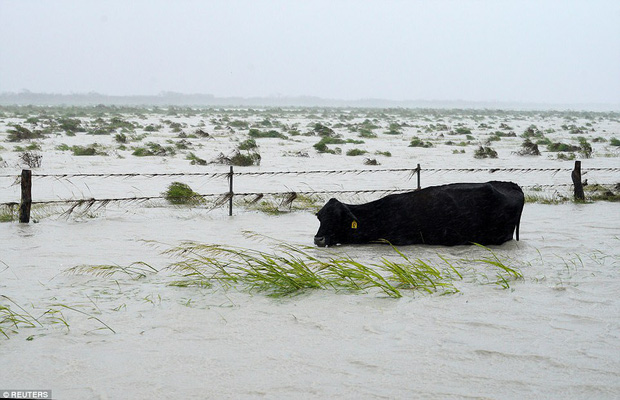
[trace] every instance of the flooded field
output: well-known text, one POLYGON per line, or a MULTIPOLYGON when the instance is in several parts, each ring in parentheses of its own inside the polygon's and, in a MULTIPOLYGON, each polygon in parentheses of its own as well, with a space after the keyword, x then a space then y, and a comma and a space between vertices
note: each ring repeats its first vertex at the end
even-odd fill
POLYGON ((12 388, 52 389, 55 398, 150 398, 169 393, 181 398, 617 398, 620 394, 620 211, 617 202, 602 200, 573 203, 570 173, 575 159, 582 159, 587 199, 614 199, 618 195, 620 116, 614 113, 531 112, 454 110, 228 109, 6 108, 0 108, 0 203, 20 202, 16 178, 32 157, 42 156, 33 170, 33 224, 18 224, 14 207, 0 205, 0 356, 4 365, 0 382, 12 388), (422 187, 450 182, 510 180, 523 186, 528 197, 521 222, 520 240, 489 248, 473 246, 404 246, 396 250, 387 245, 345 246, 323 249, 311 246, 319 223, 314 214, 331 195, 348 202, 368 201, 385 193, 368 191, 414 189, 418 183, 410 171, 394 171, 421 165, 422 187), (447 274, 445 285, 429 291, 401 287, 399 298, 373 287, 363 290, 310 289, 279 297, 246 284, 217 281, 209 287, 191 284, 172 265, 184 256, 165 252, 187 241, 279 255, 283 245, 300 249, 311 258, 348 257, 364 265, 376 265, 384 260, 419 260, 447 274), (207 200, 199 205, 172 205, 161 195, 173 181, 184 182, 207 200), (237 153, 254 160, 254 166, 235 166, 235 194, 234 202, 233 217, 228 216, 227 204, 213 208, 228 190, 228 165, 237 153), (75 206, 44 202, 91 198, 107 201, 75 206), (527 139, 538 148, 540 155, 525 154, 527 139), (290 204, 283 200, 292 192, 302 193, 290 204), (293 171, 322 171, 310 174, 269 174, 293 171), (519 274, 506 274, 496 264, 505 265, 519 274))

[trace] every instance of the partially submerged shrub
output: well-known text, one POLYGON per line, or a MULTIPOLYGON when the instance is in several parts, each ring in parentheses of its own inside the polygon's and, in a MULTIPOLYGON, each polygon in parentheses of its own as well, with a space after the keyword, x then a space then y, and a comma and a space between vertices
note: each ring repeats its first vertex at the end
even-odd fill
POLYGON ((249 127, 249 123, 247 121, 239 120, 234 120, 230 122, 229 121, 228 126, 231 127, 245 129, 246 129, 249 127))
POLYGON ((210 134, 205 131, 201 129, 197 129, 195 132, 195 135, 199 137, 206 138, 210 137, 210 134))
POLYGON ((265 131, 261 131, 257 129, 254 128, 249 130, 249 136, 253 138, 276 138, 287 139, 287 136, 277 131, 273 130, 265 131))
POLYGON ((493 149, 490 147, 483 146, 479 146, 479 148, 475 151, 474 156, 474 157, 479 159, 486 158, 497 158, 498 156, 497 152, 493 149))
POLYGON ((76 132, 85 132, 86 130, 82 127, 80 119, 64 118, 58 119, 60 128, 64 130, 69 136, 75 135, 76 132))
POLYGON ((359 131, 359 136, 365 138, 376 138, 377 136, 377 134, 372 131, 372 130, 364 128, 361 128, 359 131))
POLYGON ((592 144, 588 143, 587 139, 580 137, 579 140, 579 145, 580 143, 579 149, 579 153, 585 158, 591 158, 593 150, 591 145, 592 144))
POLYGON ((313 127, 313 129, 314 133, 320 136, 327 137, 336 137, 337 135, 333 129, 320 123, 315 123, 313 127))
POLYGON ((334 150, 332 150, 327 147, 328 144, 343 144, 347 142, 343 139, 331 137, 323 137, 319 142, 312 146, 320 153, 329 153, 334 154, 337 152, 334 150))
POLYGON ((421 139, 417 137, 413 137, 411 141, 410 142, 409 147, 417 147, 428 148, 433 147, 432 143, 430 142, 425 142, 421 140, 421 139))
POLYGON ((144 131, 147 132, 154 132, 159 131, 160 128, 161 130, 161 125, 157 125, 157 126, 150 124, 145 127, 144 126, 144 131))
POLYGON ((204 198, 197 193, 192 190, 188 185, 180 182, 172 182, 168 187, 166 191, 162 194, 166 200, 173 204, 178 205, 197 205, 202 204, 205 202, 204 198))
POLYGON ((219 155, 212 163, 223 164, 237 166, 247 166, 260 165, 261 157, 259 153, 251 151, 243 152, 238 150, 229 157, 221 153, 219 155))
POLYGON ((573 153, 565 153, 559 152, 556 157, 558 160, 567 161, 575 160, 576 159, 576 155, 573 153))
POLYGON ((16 142, 20 141, 25 140, 40 138, 43 136, 41 132, 36 131, 32 131, 27 128, 23 127, 20 125, 13 125, 11 129, 7 131, 8 133, 7 140, 10 142, 16 142))
POLYGON ((190 160, 190 164, 193 165, 207 165, 207 161, 197 156, 192 152, 190 152, 186 157, 187 160, 190 160))
POLYGON ((390 123, 387 130, 384 133, 383 131, 384 134, 393 135, 398 135, 402 134, 402 128, 400 124, 396 123, 390 123))
POLYGON ((367 151, 365 150, 355 148, 347 151, 346 154, 348 156, 358 156, 363 155, 367 153, 367 151))
POLYGON ((522 144, 521 148, 522 149, 517 152, 518 155, 525 156, 527 155, 540 156, 540 152, 537 144, 533 143, 528 137, 522 144))
POLYGON ((141 147, 135 148, 132 155, 140 157, 145 156, 172 156, 176 154, 176 150, 170 146, 162 146, 159 144, 154 142, 150 142, 146 144, 148 148, 141 147))
POLYGON ((547 150, 551 152, 571 152, 579 150, 579 146, 575 146, 568 144, 557 142, 553 142, 555 143, 552 143, 547 146, 547 150))
POLYGON ((535 125, 530 125, 524 132, 522 136, 524 138, 529 138, 534 137, 539 138, 543 138, 544 135, 542 131, 535 125))
POLYGON ((73 153, 73 155, 78 156, 86 156, 103 155, 107 155, 106 153, 100 150, 99 149, 99 145, 97 144, 91 144, 93 145, 84 146, 80 146, 76 145, 71 147, 71 149, 73 153))
POLYGON ((258 146, 255 140, 251 138, 250 138, 239 144, 238 149, 241 150, 250 150, 258 148, 258 146))
POLYGON ((260 165, 261 157, 259 153, 255 152, 248 152, 244 153, 237 151, 230 159, 230 164, 236 166, 247 166, 260 165))
POLYGON ((43 156, 41 154, 34 152, 33 152, 28 151, 21 154, 20 153, 20 158, 28 167, 33 168, 37 168, 41 167, 42 159, 43 156))
POLYGON ((620 190, 616 187, 613 188, 609 186, 597 184, 583 186, 584 190, 588 199, 591 201, 598 201, 602 200, 605 201, 620 202, 620 190), (615 188, 616 193, 613 192, 615 188))
POLYGON ((322 141, 321 141, 317 143, 312 146, 320 153, 334 153, 334 151, 328 148, 326 143, 322 141))
POLYGON ((459 127, 454 130, 454 134, 459 135, 471 135, 472 133, 471 129, 470 129, 466 127, 459 127))

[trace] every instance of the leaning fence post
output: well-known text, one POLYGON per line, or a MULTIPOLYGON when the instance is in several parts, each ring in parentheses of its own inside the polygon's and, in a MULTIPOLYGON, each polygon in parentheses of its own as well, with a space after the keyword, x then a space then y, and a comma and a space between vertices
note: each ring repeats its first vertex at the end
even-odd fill
POLYGON ((30 216, 32 200, 31 194, 32 180, 32 174, 31 170, 22 170, 21 177, 21 195, 20 212, 19 219, 20 223, 30 223, 30 216))
POLYGON ((230 166, 229 181, 229 216, 232 216, 233 210, 233 166, 230 166))
POLYGON ((419 162, 417 165, 417 188, 418 190, 421 189, 421 175, 420 177, 421 169, 419 162))
POLYGON ((585 196, 582 183, 581 176, 581 161, 575 161, 575 165, 574 169, 571 174, 571 176, 574 186, 574 199, 577 201, 585 201, 585 196))

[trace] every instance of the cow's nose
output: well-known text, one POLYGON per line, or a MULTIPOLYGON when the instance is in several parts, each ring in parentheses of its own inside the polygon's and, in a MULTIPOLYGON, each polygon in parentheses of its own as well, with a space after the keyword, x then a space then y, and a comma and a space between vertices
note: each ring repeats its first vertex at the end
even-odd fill
POLYGON ((315 236, 314 239, 315 246, 316 245, 320 247, 324 247, 326 246, 325 237, 321 237, 315 236))

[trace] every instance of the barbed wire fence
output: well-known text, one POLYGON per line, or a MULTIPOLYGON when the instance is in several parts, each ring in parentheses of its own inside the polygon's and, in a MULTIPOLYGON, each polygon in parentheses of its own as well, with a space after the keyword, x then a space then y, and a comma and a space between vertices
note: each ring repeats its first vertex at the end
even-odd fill
MULTIPOLYGON (((336 170, 264 171, 235 171, 231 165, 229 172, 184 172, 162 173, 86 173, 34 174, 29 170, 23 170, 21 175, 0 175, 0 179, 14 179, 13 185, 21 185, 22 193, 20 201, 11 201, 0 203, 0 205, 12 210, 19 206, 20 222, 29 222, 30 206, 35 205, 65 205, 69 207, 62 214, 69 215, 77 209, 104 208, 110 204, 115 203, 128 205, 166 199, 165 194, 146 196, 129 196, 105 198, 78 198, 39 200, 33 200, 31 195, 32 187, 32 178, 41 179, 70 180, 74 178, 121 179, 144 178, 177 178, 186 177, 203 178, 207 180, 224 179, 228 180, 228 191, 217 193, 198 193, 199 198, 212 200, 211 209, 222 207, 228 203, 228 214, 233 215, 233 200, 240 200, 247 204, 254 204, 267 197, 280 199, 280 206, 291 206, 294 201, 304 196, 316 196, 320 198, 327 196, 352 195, 384 195, 409 192, 421 188, 422 171, 425 177, 440 174, 458 173, 517 174, 543 173, 554 175, 565 172, 569 174, 575 170, 567 168, 421 168, 419 163, 415 168, 356 169, 336 170), (398 188, 311 190, 261 191, 261 190, 234 192, 234 183, 236 178, 248 177, 253 179, 264 177, 317 175, 322 176, 405 173, 408 180, 417 177, 416 187, 398 188)), ((541 190, 547 188, 569 188, 574 185, 570 183, 550 183, 552 184, 520 185, 526 190, 541 190)), ((583 173, 596 172, 620 173, 620 168, 586 168, 583 173)))

